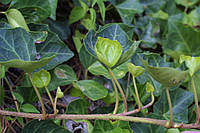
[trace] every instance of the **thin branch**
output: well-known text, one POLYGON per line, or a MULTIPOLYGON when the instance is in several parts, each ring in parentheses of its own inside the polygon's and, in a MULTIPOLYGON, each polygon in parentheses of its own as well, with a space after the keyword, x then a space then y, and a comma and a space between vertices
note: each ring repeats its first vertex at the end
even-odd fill
MULTIPOLYGON (((102 120, 116 120, 127 121, 140 123, 144 123, 157 125, 162 126, 168 128, 168 121, 166 120, 162 120, 147 118, 139 117, 123 116, 108 114, 95 114, 85 115, 81 115, 69 114, 71 115, 65 114, 59 114, 55 116, 54 114, 48 114, 47 117, 47 119, 57 119, 64 120, 62 119, 80 120, 80 119, 89 120, 95 119, 102 120)), ((0 115, 4 115, 11 116, 21 117, 37 119, 42 119, 43 117, 43 115, 41 114, 25 113, 17 112, 13 112, 2 110, 0 110, 0 115)), ((176 123, 172 123, 172 128, 178 128, 195 129, 200 129, 200 125, 190 124, 176 123)))
POLYGON ((170 128, 173 122, 173 113, 171 100, 168 86, 166 89, 166 92, 169 106, 170 116, 170 120, 168 124, 169 129, 170 128))

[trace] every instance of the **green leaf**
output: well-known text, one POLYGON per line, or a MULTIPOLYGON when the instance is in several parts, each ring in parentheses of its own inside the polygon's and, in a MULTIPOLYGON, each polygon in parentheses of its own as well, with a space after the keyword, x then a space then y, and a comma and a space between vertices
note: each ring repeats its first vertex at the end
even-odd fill
POLYGON ((57 35, 58 33, 59 38, 62 40, 67 40, 69 35, 70 35, 70 31, 68 22, 67 20, 63 21, 59 21, 57 20, 55 21, 51 19, 46 19, 48 20, 43 21, 48 24, 50 31, 55 32, 57 35))
MULTIPOLYGON (((188 107, 192 104, 193 100, 193 94, 189 92, 179 88, 175 90, 170 92, 170 96, 172 100, 173 114, 173 121, 176 122, 181 122, 188 123, 188 107)), ((153 107, 154 113, 156 113, 158 115, 164 116, 165 119, 169 119, 169 108, 165 91, 164 90, 159 100, 155 103, 153 107)))
POLYGON ((94 129, 92 130, 96 133, 107 133, 105 132, 113 129, 114 129, 114 126, 108 121, 99 120, 95 120, 94 125, 94 129))
MULTIPOLYGON (((17 29, 0 29, 0 45, 0 54, 1 52, 0 59, 0 64, 4 65, 7 67, 12 67, 19 68, 25 71, 26 72, 31 72, 38 68, 39 68, 45 65, 49 62, 55 57, 53 56, 52 56, 45 54, 42 57, 41 55, 41 60, 37 61, 35 61, 35 58, 37 54, 34 42, 29 33, 28 33, 24 30, 20 28, 15 28, 17 29), (18 39, 21 38, 23 39, 18 39), (9 51, 9 55, 8 53, 9 51)), ((51 55, 55 54, 53 53, 51 54, 51 55)))
POLYGON ((0 3, 4 4, 5 5, 9 4, 11 1, 12 0, 1 0, 0 3))
POLYGON ((57 66, 54 70, 54 75, 56 79, 57 83, 57 85, 63 86, 66 85, 70 84, 75 81, 77 81, 76 73, 75 73, 71 67, 65 64, 57 66))
POLYGON ((108 91, 104 86, 93 80, 80 80, 73 84, 75 88, 79 88, 84 94, 92 100, 95 101, 99 99, 101 99, 107 96, 108 92, 108 91))
POLYGON ((29 104, 23 104, 20 109, 24 112, 29 113, 40 113, 33 105, 29 104))
POLYGON ((115 128, 109 131, 104 132, 107 133, 131 133, 129 131, 125 129, 125 130, 122 129, 118 127, 116 128, 115 128))
POLYGON ((143 10, 144 10, 142 5, 140 4, 139 0, 126 0, 122 1, 114 0, 109 0, 115 7, 119 13, 123 21, 123 23, 127 24, 131 24, 131 23, 133 19, 135 14, 139 14, 143 12, 143 10))
POLYGON ((17 101, 21 104, 24 102, 24 98, 17 92, 13 92, 14 96, 15 96, 17 101))
POLYGON ((184 81, 188 73, 188 71, 184 71, 176 70, 175 68, 167 67, 153 67, 148 65, 147 61, 142 60, 143 64, 144 65, 146 70, 153 78, 166 87, 170 87, 179 85, 180 83, 184 81))
POLYGON ((101 15, 103 22, 105 21, 105 17, 106 9, 104 4, 104 0, 98 0, 96 1, 100 10, 101 15))
POLYGON ((173 128, 170 128, 172 129, 168 129, 167 132, 168 133, 180 133, 179 129, 175 128, 177 129, 173 128))
POLYGON ((168 54, 175 58, 179 58, 179 56, 183 54, 184 55, 194 55, 192 56, 199 55, 200 53, 200 48, 198 44, 197 46, 197 42, 200 42, 200 37, 199 39, 200 33, 200 31, 198 31, 192 28, 193 27, 185 26, 184 24, 177 22, 171 19, 173 19, 172 17, 168 22, 168 38, 167 42, 164 46, 164 51, 168 54))
POLYGON ((175 0, 176 3, 182 5, 186 7, 189 7, 194 5, 200 1, 196 0, 175 0))
MULTIPOLYGON (((89 72, 93 74, 94 75, 101 75, 107 78, 108 79, 110 79, 110 76, 107 69, 99 62, 97 61, 94 63, 88 68, 89 72)), ((124 77, 128 71, 127 66, 126 68, 126 64, 129 62, 126 62, 117 67, 112 70, 114 74, 117 79, 120 79, 124 77)))
POLYGON ((52 6, 49 2, 49 0, 42 1, 40 0, 33 0, 35 1, 29 0, 12 0, 11 5, 10 3, 10 8, 15 8, 21 11, 23 15, 24 16, 27 23, 40 22, 44 20, 51 15, 52 6))
POLYGON ((97 41, 95 45, 95 51, 100 62, 106 65, 107 67, 112 68, 118 61, 122 53, 122 47, 119 42, 115 40, 113 41, 106 38, 104 38, 98 37, 97 41))
POLYGON ((91 30, 89 31, 84 40, 84 44, 86 48, 92 55, 96 57, 95 49, 95 45, 98 37, 108 38, 108 39, 112 40, 116 40, 119 42, 123 49, 123 53, 118 62, 115 66, 116 67, 121 64, 129 60, 132 55, 134 54, 136 49, 137 49, 138 45, 138 43, 134 43, 133 41, 128 38, 133 36, 132 32, 133 34, 133 27, 128 26, 128 25, 123 24, 119 24, 113 23, 115 24, 108 24, 99 28, 99 30, 95 32, 96 31, 91 30), (126 52, 127 51, 129 52, 126 52))
POLYGON ((19 10, 15 9, 10 9, 6 11, 5 14, 11 27, 14 28, 20 27, 25 29, 26 31, 30 31, 27 25, 23 16, 19 10))
POLYGON ((5 66, 1 65, 0 66, 0 79, 4 78, 5 76, 6 69, 5 66))
POLYGON ((58 87, 56 92, 56 96, 59 98, 61 98, 65 95, 64 94, 61 90, 60 87, 58 87))
POLYGON ((154 88, 153 85, 148 82, 146 84, 146 90, 149 94, 150 93, 154 92, 154 88))
POLYGON ((43 133, 51 133, 49 132, 58 133, 72 133, 70 132, 64 128, 60 126, 59 126, 56 124, 51 120, 43 120, 37 121, 39 120, 34 120, 32 121, 25 125, 25 126, 22 131, 22 133, 34 133, 38 132, 43 133))
POLYGON ((49 83, 51 79, 51 77, 50 73, 43 69, 38 72, 35 72, 32 77, 33 84, 38 88, 42 88, 47 86, 49 83))
POLYGON ((197 72, 200 68, 200 57, 194 57, 182 55, 180 57, 179 63, 180 61, 180 63, 185 62, 187 67, 189 68, 189 72, 190 76, 193 76, 195 72, 197 72))
POLYGON ((168 19, 168 14, 164 12, 161 10, 159 10, 159 11, 153 14, 152 13, 152 17, 161 19, 166 20, 168 19))
POLYGON ((134 78, 144 73, 145 71, 145 69, 140 66, 135 66, 135 65, 131 63, 127 63, 127 67, 129 72, 134 76, 134 78))
POLYGON ((58 0, 48 0, 50 5, 51 10, 51 14, 50 18, 53 18, 51 19, 56 20, 56 12, 58 0))
POLYGON ((81 63, 84 67, 85 69, 89 69, 89 68, 96 60, 93 56, 89 54, 85 47, 86 46, 82 46, 81 50, 80 48, 79 58, 81 62, 81 63))
POLYGON ((65 112, 67 114, 87 114, 88 112, 88 105, 86 101, 82 99, 78 99, 73 101, 67 106, 67 108, 65 112))
POLYGON ((40 56, 43 56, 51 54, 56 54, 56 55, 48 64, 43 67, 43 69, 48 70, 52 69, 58 65, 64 62, 65 62, 70 59, 74 55, 72 51, 68 48, 66 44, 61 41, 57 34, 54 33, 50 31, 49 30, 47 26, 48 25, 42 24, 33 24, 29 26, 32 32, 33 31, 44 31, 42 30, 48 31, 48 35, 46 39, 43 43, 36 44, 37 52, 40 56))
POLYGON ((75 7, 71 10, 69 18, 69 24, 71 24, 81 19, 85 16, 86 12, 85 11, 82 7, 75 7))

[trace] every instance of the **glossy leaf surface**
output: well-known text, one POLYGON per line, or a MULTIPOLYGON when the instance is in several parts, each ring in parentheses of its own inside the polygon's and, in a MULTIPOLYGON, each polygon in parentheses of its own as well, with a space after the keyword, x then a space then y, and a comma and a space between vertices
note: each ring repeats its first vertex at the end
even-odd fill
POLYGON ((38 88, 42 88, 48 86, 49 83, 51 79, 51 77, 50 73, 43 69, 38 72, 35 72, 32 77, 33 84, 38 88))
POLYGON ((75 88, 79 88, 83 93, 84 94, 92 100, 95 101, 102 98, 106 97, 108 93, 108 91, 104 86, 93 80, 79 80, 81 81, 77 81, 74 85, 75 88))
POLYGON ((97 41, 95 45, 95 52, 97 56, 99 61, 107 66, 107 67, 112 68, 118 61, 122 53, 122 48, 119 42, 115 40, 113 41, 106 38, 98 37, 97 41))

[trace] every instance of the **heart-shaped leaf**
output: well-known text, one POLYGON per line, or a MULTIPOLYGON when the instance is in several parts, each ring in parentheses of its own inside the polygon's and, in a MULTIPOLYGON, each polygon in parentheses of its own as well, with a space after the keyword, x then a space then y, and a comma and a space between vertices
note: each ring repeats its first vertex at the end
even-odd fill
POLYGON ((188 73, 188 71, 181 71, 174 69, 176 68, 166 67, 153 67, 148 65, 147 61, 143 60, 142 61, 144 66, 147 71, 153 78, 166 87, 170 87, 179 85, 180 83, 184 81, 188 73))
POLYGON ((73 83, 73 85, 74 87, 79 89, 88 97, 92 100, 95 101, 102 98, 106 97, 108 93, 108 91, 104 86, 93 80, 81 80, 79 81, 75 82, 77 83, 73 83))
POLYGON ((57 66, 54 70, 53 76, 55 76, 52 78, 55 78, 57 82, 57 86, 58 85, 62 86, 70 84, 75 81, 77 81, 77 79, 76 74, 70 66, 64 64, 62 65, 57 66))
POLYGON ((37 121, 39 120, 34 120, 32 121, 25 125, 25 126, 22 131, 22 133, 35 133, 33 132, 48 133, 52 132, 55 133, 72 133, 70 132, 66 129, 53 122, 52 120, 43 120, 37 121))
POLYGON ((181 63, 185 61, 186 65, 189 69, 189 72, 190 76, 193 76, 195 72, 197 72, 200 68, 200 57, 194 57, 182 55, 181 54, 179 62, 181 63))
POLYGON ((50 73, 43 69, 38 72, 35 72, 32 77, 33 84, 38 88, 42 88, 48 85, 51 79, 51 77, 50 73))
POLYGON ((39 68, 45 65, 54 58, 53 54, 55 54, 56 53, 48 54, 43 54, 45 55, 40 58, 42 59, 38 61, 37 62, 35 58, 37 54, 34 42, 30 34, 23 29, 19 28, 15 28, 17 29, 0 29, 0 64, 4 65, 8 67, 12 67, 19 68, 27 72, 31 72, 38 68, 39 68))
POLYGON ((42 57, 49 54, 56 54, 56 55, 48 64, 43 67, 43 69, 48 70, 52 69, 58 65, 70 59, 74 55, 72 51, 67 47, 67 45, 62 42, 58 36, 58 35, 50 31, 49 30, 47 25, 43 24, 30 24, 29 26, 31 31, 48 31, 48 35, 45 41, 36 45, 37 53, 42 57))
MULTIPOLYGON (((110 76, 107 69, 99 62, 97 61, 94 63, 88 68, 89 72, 95 75, 101 75, 107 78, 108 79, 110 79, 110 76)), ((127 66, 126 68, 126 64, 129 62, 126 62, 122 64, 112 70, 114 74, 117 79, 120 79, 124 77, 128 71, 127 66)))
POLYGON ((10 9, 5 12, 5 13, 9 23, 12 28, 20 27, 25 29, 26 31, 30 31, 26 23, 24 18, 19 10, 15 9, 10 9))
POLYGON ((112 68, 118 61, 122 53, 122 48, 118 41, 115 40, 113 41, 106 38, 98 37, 97 41, 95 45, 95 52, 100 62, 101 62, 107 66, 107 67, 112 68))
POLYGON ((135 66, 134 64, 130 63, 128 63, 127 66, 129 72, 135 77, 136 77, 144 73, 145 71, 145 69, 140 66, 135 66))
POLYGON ((119 13, 122 19, 125 24, 131 24, 131 23, 133 19, 135 14, 137 14, 142 13, 144 9, 143 8, 142 4, 137 0, 125 0, 121 1, 115 0, 109 0, 115 7, 119 13))
POLYGON ((113 67, 116 67, 121 64, 129 60, 131 56, 133 56, 137 48, 139 43, 138 42, 134 42, 128 38, 133 35, 128 33, 131 31, 132 32, 133 27, 127 26, 129 25, 122 24, 118 24, 114 23, 116 24, 108 24, 99 28, 99 30, 95 32, 94 30, 90 30, 86 36, 84 40, 84 44, 86 48, 92 55, 96 57, 97 56, 95 52, 95 45, 98 37, 108 38, 109 39, 115 41, 113 40, 117 40, 119 42, 123 49, 122 53, 123 53, 122 55, 115 66, 113 67))

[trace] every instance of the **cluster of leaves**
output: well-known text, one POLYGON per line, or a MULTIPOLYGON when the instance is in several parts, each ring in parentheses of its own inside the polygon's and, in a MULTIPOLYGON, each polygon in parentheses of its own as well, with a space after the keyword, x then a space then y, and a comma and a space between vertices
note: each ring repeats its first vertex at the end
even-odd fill
MULTIPOLYGON (((0 24, 0 78, 5 80, 0 80, 0 99, 1 109, 32 113, 40 113, 40 109, 33 106, 38 100, 37 92, 35 93, 34 87, 38 88, 40 94, 44 96, 46 92, 50 98, 49 91, 56 92, 55 99, 51 101, 53 108, 55 114, 57 113, 56 107, 57 97, 66 103, 66 99, 70 99, 67 103, 64 113, 69 114, 101 114, 112 113, 114 107, 116 96, 112 82, 113 77, 109 75, 108 69, 112 71, 122 87, 124 92, 128 92, 126 98, 128 102, 127 107, 128 111, 132 110, 137 107, 138 100, 136 91, 134 91, 134 83, 127 84, 130 79, 129 71, 134 79, 136 78, 138 90, 138 94, 141 100, 141 105, 147 104, 151 99, 151 91, 156 98, 156 101, 150 109, 144 109, 135 116, 170 120, 170 113, 165 88, 169 87, 172 101, 173 121, 182 123, 191 123, 195 122, 195 112, 192 80, 197 90, 198 99, 200 99, 200 91, 199 76, 200 62, 198 57, 195 58, 190 56, 200 56, 200 33, 199 29, 200 23, 200 4, 198 0, 98 0, 26 0, 0 0, 1 4, 4 8, 0 10, 1 15, 0 24), (17 100, 19 109, 12 108, 4 106, 6 100, 5 95, 5 81, 9 85, 9 77, 6 73, 11 67, 25 71, 20 81, 13 92, 11 87, 12 96, 17 100), (85 71, 84 76, 78 76, 77 72, 72 69, 72 65, 67 65, 66 62, 74 56, 78 57, 85 71), (58 6, 63 6, 64 3, 64 8, 70 8, 70 11, 63 11, 59 12, 58 6), (64 42, 74 43, 74 46, 68 47, 64 42), (145 89, 152 85, 154 89, 145 89), (59 89, 60 85, 65 94, 59 89), (30 75, 32 75, 32 81, 30 81, 30 75), (75 49, 73 52, 69 49, 75 49)), ((26 124, 20 117, 16 119, 21 125, 25 125, 22 132, 25 133, 40 132, 44 133, 51 132, 67 133, 67 132, 102 133, 146 133, 153 132, 157 133, 166 132, 168 133, 185 131, 185 129, 168 129, 158 126, 140 123, 141 124, 121 121, 81 120, 71 121, 73 120, 64 121, 65 125, 61 125, 61 121, 54 120, 40 121, 34 120, 26 124)), ((122 93, 119 97, 119 106, 118 113, 123 112, 124 107, 123 105, 124 101, 122 93)), ((14 118, 8 117, 9 121, 14 118)), ((48 112, 53 113, 50 109, 48 112)))

